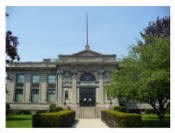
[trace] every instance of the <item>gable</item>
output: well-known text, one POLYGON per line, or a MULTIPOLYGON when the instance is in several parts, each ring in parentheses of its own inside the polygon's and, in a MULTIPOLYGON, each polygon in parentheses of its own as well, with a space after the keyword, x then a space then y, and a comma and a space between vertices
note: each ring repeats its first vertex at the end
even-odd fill
POLYGON ((96 52, 91 50, 86 50, 73 54, 75 56, 101 56, 102 54, 96 52))

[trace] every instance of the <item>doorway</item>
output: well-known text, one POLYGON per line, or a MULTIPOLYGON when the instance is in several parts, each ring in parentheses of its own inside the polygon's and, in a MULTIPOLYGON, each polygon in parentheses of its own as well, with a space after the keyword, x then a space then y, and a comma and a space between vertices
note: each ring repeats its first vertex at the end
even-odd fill
POLYGON ((80 101, 80 106, 95 106, 96 100, 96 89, 94 88, 80 88, 80 94, 79 92, 80 99, 79 97, 80 101))

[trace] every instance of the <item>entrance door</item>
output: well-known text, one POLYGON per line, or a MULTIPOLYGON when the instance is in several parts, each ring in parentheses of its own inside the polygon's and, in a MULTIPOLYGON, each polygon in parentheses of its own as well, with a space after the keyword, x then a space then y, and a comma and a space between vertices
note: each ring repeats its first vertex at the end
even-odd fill
POLYGON ((80 106, 95 106, 96 99, 94 98, 96 97, 95 88, 80 88, 80 106))

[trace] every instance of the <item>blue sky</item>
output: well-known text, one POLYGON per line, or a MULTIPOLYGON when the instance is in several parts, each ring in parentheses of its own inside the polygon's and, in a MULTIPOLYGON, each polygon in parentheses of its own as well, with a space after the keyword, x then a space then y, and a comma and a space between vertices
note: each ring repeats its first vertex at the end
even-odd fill
POLYGON ((128 54, 128 49, 131 44, 135 43, 137 38, 140 38, 139 32, 143 30, 147 26, 150 21, 154 21, 158 17, 162 17, 170 15, 169 7, 153 7, 155 6, 147 7, 119 7, 115 6, 111 7, 27 7, 23 7, 7 7, 7 11, 10 16, 6 20, 6 26, 7 30, 11 30, 13 34, 19 37, 20 44, 18 47, 18 52, 21 58, 21 61, 41 61, 45 58, 58 58, 58 54, 72 54, 84 50, 86 43, 86 14, 88 11, 89 17, 89 43, 92 50, 105 54, 116 54, 119 59, 128 54))

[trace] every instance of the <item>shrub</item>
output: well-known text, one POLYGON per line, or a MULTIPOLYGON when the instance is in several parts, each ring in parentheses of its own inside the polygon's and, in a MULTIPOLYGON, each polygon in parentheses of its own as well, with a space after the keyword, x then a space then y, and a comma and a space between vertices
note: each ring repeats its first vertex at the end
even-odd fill
POLYGON ((136 113, 140 114, 140 110, 138 109, 129 109, 129 113, 136 113))
POLYGON ((6 115, 9 115, 10 113, 10 104, 8 103, 6 103, 6 115))
POLYGON ((31 110, 19 110, 19 114, 31 114, 31 110))
POLYGON ((168 107, 165 113, 168 114, 170 114, 170 107, 168 107))
POLYGON ((49 112, 55 112, 56 106, 56 104, 50 104, 49 108, 49 112))
POLYGON ((56 104, 51 104, 49 108, 49 112, 56 112, 64 110, 62 109, 64 108, 58 107, 56 107, 56 104))
POLYGON ((60 107, 56 107, 55 110, 55 112, 58 112, 63 110, 64 109, 60 107))
POLYGON ((39 113, 35 114, 32 116, 32 123, 33 127, 71 127, 73 123, 75 120, 75 111, 68 110, 65 110, 57 112, 39 113))
POLYGON ((36 113, 46 113, 48 111, 46 110, 37 110, 36 113))
POLYGON ((155 113, 154 109, 145 109, 144 113, 147 114, 151 114, 155 113))
POLYGON ((115 106, 114 109, 115 111, 122 112, 127 112, 127 110, 125 106, 115 106))
POLYGON ((113 127, 141 127, 142 120, 141 119, 141 115, 139 114, 135 114, 127 113, 119 112, 112 110, 105 110, 101 112, 101 117, 102 121, 104 121, 108 126, 113 127))
POLYGON ((14 110, 10 110, 10 114, 18 114, 16 115, 21 114, 31 114, 31 110, 25 110, 13 109, 14 110))

